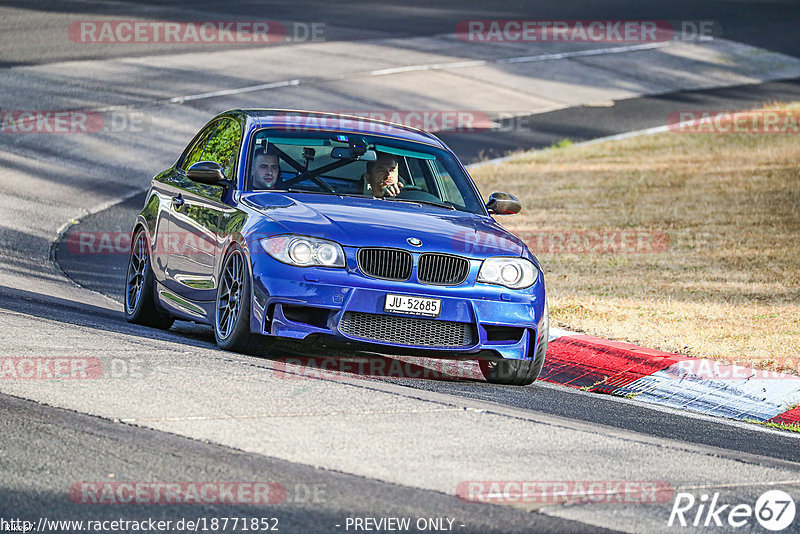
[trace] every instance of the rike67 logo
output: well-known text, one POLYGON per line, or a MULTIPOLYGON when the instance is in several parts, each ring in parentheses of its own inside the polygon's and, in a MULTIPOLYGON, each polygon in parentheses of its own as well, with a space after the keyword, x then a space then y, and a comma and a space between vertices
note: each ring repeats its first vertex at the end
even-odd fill
POLYGON ((770 531, 783 531, 793 524, 796 513, 795 502, 789 494, 780 490, 769 490, 762 494, 753 505, 744 503, 734 504, 721 504, 719 501, 720 493, 711 495, 703 493, 698 497, 690 493, 677 492, 667 526, 715 527, 738 528, 748 526, 752 529, 755 521, 763 528, 770 531))

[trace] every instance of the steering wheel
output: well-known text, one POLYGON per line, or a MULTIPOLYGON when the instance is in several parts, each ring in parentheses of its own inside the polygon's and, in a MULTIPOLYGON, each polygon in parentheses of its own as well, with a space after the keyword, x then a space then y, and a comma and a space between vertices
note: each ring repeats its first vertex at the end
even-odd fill
POLYGON ((421 188, 417 186, 407 186, 402 189, 396 197, 407 200, 418 200, 430 202, 443 202, 439 198, 425 191, 421 188))

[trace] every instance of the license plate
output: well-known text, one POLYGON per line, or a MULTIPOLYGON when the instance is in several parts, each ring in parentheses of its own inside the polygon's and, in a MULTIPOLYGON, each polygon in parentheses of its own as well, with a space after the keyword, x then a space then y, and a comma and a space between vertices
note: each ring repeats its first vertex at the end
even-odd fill
POLYGON ((441 306, 441 299, 428 298, 412 296, 391 294, 387 294, 385 301, 384 311, 390 312, 435 317, 440 316, 441 306))

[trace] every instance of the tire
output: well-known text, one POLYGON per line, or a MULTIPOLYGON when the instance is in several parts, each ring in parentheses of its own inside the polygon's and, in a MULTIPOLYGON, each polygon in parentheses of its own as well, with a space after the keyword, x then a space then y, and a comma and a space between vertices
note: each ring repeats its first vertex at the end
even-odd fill
POLYGON ((126 274, 126 281, 124 299, 125 314, 127 321, 132 323, 167 330, 173 325, 175 319, 162 313, 156 302, 154 277, 151 266, 147 236, 144 230, 140 228, 135 234, 131 244, 131 251, 126 274))
POLYGON ((227 254, 220 274, 215 305, 214 324, 214 331, 217 345, 224 350, 249 354, 255 352, 259 345, 263 343, 259 335, 251 333, 250 329, 251 297, 251 287, 250 272, 246 265, 247 259, 242 249, 238 244, 234 244, 227 254))
POLYGON ((536 360, 524 360, 502 359, 497 361, 483 360, 479 362, 481 370, 487 382, 495 384, 514 385, 530 385, 537 379, 541 371, 544 361, 543 357, 536 360))
POLYGON ((544 365, 549 336, 549 320, 544 321, 541 335, 542 341, 537 348, 533 359, 525 360, 501 359, 496 361, 481 359, 479 365, 486 381, 491 383, 509 385, 530 385, 538 379, 544 365))

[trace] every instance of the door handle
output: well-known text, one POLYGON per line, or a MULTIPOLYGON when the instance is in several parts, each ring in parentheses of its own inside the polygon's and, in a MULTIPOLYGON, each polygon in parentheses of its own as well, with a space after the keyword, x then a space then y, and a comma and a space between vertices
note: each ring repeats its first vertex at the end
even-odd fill
POLYGON ((172 202, 174 207, 177 209, 183 206, 184 204, 184 200, 181 195, 182 194, 178 194, 177 196, 172 197, 172 202))

